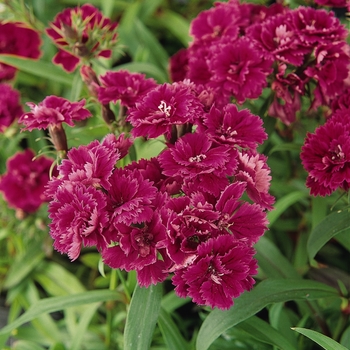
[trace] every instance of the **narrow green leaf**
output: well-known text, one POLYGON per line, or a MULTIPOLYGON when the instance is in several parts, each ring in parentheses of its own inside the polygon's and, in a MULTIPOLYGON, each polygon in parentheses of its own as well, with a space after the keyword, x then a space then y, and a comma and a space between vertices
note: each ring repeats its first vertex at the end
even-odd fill
POLYGON ((315 256, 320 249, 332 238, 336 235, 340 233, 345 231, 350 233, 350 212, 346 210, 344 211, 339 211, 331 214, 324 218, 312 231, 309 237, 307 244, 307 249, 310 262, 315 256))
POLYGON ((180 298, 176 295, 174 291, 171 291, 164 296, 163 297, 161 303, 162 308, 166 311, 166 312, 171 314, 173 311, 191 301, 190 297, 184 298, 180 298))
POLYGON ((296 191, 286 195, 280 199, 276 201, 275 206, 274 204, 275 209, 267 214, 267 217, 269 221, 271 227, 273 224, 280 216, 285 210, 295 203, 307 197, 309 195, 305 192, 300 191, 296 191))
POLYGON ((0 54, 0 62, 10 65, 24 72, 32 74, 45 79, 70 86, 72 85, 73 80, 73 76, 68 74, 61 68, 52 64, 52 63, 39 60, 33 60, 26 58, 22 58, 10 55, 6 55, 0 54))
POLYGON ((255 249, 257 250, 256 259, 257 257, 259 267, 263 270, 267 277, 272 278, 291 278, 295 279, 299 278, 299 274, 294 268, 292 264, 289 261, 271 241, 264 235, 255 245, 255 249))
POLYGON ((122 300, 121 296, 114 291, 108 290, 97 290, 93 291, 90 291, 73 295, 56 297, 49 298, 43 299, 35 303, 22 315, 12 323, 4 327, 0 331, 0 335, 6 334, 19 327, 25 323, 30 321, 43 314, 57 311, 76 306, 111 300, 122 300))
POLYGON ((153 78, 159 83, 163 83, 167 81, 167 78, 165 74, 155 65, 151 63, 143 62, 132 62, 120 65, 119 65, 112 70, 123 70, 121 69, 127 70, 131 72, 136 72, 143 73, 153 78))
POLYGON ((98 307, 99 307, 100 303, 94 303, 87 308, 80 318, 80 321, 75 333, 77 333, 72 338, 73 340, 70 346, 70 350, 76 350, 83 349, 82 342, 88 327, 92 319, 95 314, 98 307))
POLYGON ((36 343, 32 341, 22 340, 21 340, 14 342, 14 343, 11 348, 14 350, 43 350, 46 349, 42 347, 36 343))
POLYGON ((300 151, 302 144, 290 143, 283 143, 275 146, 270 150, 269 155, 270 155, 275 152, 282 151, 295 151, 300 153, 300 151))
POLYGON ((162 294, 162 284, 158 284, 156 285, 152 285, 147 288, 142 288, 137 285, 131 300, 130 307, 127 316, 124 335, 124 350, 148 350, 150 346, 160 310, 162 294))
POLYGON ((191 40, 189 33, 190 24, 188 20, 176 13, 169 10, 163 10, 157 18, 157 22, 167 29, 168 29, 186 48, 191 40))
POLYGON ((348 350, 348 349, 334 340, 324 335, 312 330, 303 328, 296 327, 291 329, 294 330, 307 337, 312 340, 326 350, 348 350))
POLYGON ((29 247, 27 249, 24 255, 17 256, 16 260, 11 266, 6 277, 4 285, 5 289, 9 289, 21 282, 45 257, 45 254, 42 249, 41 245, 37 242, 33 242, 33 244, 29 247))
POLYGON ((174 322, 169 314, 162 308, 161 308, 158 320, 158 324, 164 340, 166 345, 167 349, 172 350, 185 350, 189 348, 189 344, 185 340, 179 330, 177 326, 174 322))
POLYGON ((350 236, 349 232, 345 230, 345 231, 340 232, 334 237, 336 241, 337 241, 346 249, 350 252, 350 236))
POLYGON ((255 316, 253 316, 247 320, 240 323, 238 327, 246 332, 252 336, 256 339, 262 342, 270 344, 279 348, 283 350, 297 350, 289 341, 288 339, 277 330, 270 325, 265 321, 255 316))
POLYGON ((209 314, 203 323, 199 331, 197 339, 197 350, 205 350, 224 332, 230 328, 254 315, 268 305, 272 303, 280 302, 284 302, 292 300, 310 300, 328 297, 337 297, 338 294, 336 290, 324 284, 315 281, 298 279, 267 279, 256 286, 252 291, 244 293, 240 297, 236 299, 233 307, 226 311, 215 309, 209 314))

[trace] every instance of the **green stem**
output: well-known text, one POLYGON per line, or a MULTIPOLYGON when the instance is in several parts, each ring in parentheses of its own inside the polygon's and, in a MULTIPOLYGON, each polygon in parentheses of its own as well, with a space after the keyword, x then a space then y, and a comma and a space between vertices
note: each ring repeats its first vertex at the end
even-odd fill
MULTIPOLYGON (((114 303, 108 302, 106 304, 107 311, 106 312, 106 327, 107 325, 106 332, 106 341, 105 339, 106 348, 110 349, 111 345, 113 327, 114 307, 114 303)), ((115 290, 117 286, 117 270, 113 269, 112 268, 111 273, 109 287, 110 290, 115 290)))
POLYGON ((124 291, 126 298, 127 296, 128 301, 132 300, 131 299, 131 296, 126 283, 125 279, 122 274, 120 270, 119 269, 115 270, 117 271, 118 278, 119 278, 123 286, 124 291))

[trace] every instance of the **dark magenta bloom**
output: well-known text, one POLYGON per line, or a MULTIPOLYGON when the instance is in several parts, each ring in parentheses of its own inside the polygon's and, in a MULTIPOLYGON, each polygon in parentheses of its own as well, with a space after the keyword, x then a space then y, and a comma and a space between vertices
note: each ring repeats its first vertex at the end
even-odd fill
POLYGON ((310 188, 311 195, 320 195, 322 196, 329 195, 337 189, 340 188, 346 191, 350 189, 350 115, 348 110, 339 110, 323 125, 318 127, 313 134, 308 133, 301 153, 301 157, 302 163, 308 174, 306 185, 310 188))
POLYGON ((227 176, 232 176, 237 165, 236 154, 235 150, 226 146, 217 146, 205 135, 201 133, 195 133, 191 134, 187 134, 178 140, 173 147, 170 147, 159 155, 159 160, 163 170, 163 174, 170 176, 178 176, 184 178, 185 184, 183 191, 187 194, 198 191, 203 191, 211 193, 215 195, 219 194, 221 190, 228 185, 228 181, 227 176))
POLYGON ((27 102, 27 105, 31 108, 31 112, 23 114, 19 119, 19 123, 25 124, 24 130, 42 129, 46 129, 50 126, 54 126, 62 124, 63 122, 71 126, 74 126, 73 121, 78 121, 83 120, 91 116, 91 112, 84 108, 85 100, 81 100, 80 102, 71 102, 66 99, 52 95, 47 97, 37 105, 31 102, 27 102))
POLYGON ((204 116, 203 120, 203 125, 199 125, 199 131, 204 133, 212 140, 220 144, 227 145, 233 147, 237 146, 243 148, 247 148, 256 149, 259 143, 260 145, 268 137, 262 126, 263 122, 261 118, 250 113, 249 109, 238 110, 234 104, 227 104, 222 110, 212 107, 209 113, 204 116))
POLYGON ((11 207, 21 210, 26 213, 31 213, 36 211, 42 203, 48 200, 47 196, 45 194, 45 187, 49 180, 49 174, 53 161, 54 160, 42 156, 38 158, 34 159, 35 155, 32 150, 28 149, 22 152, 19 152, 7 160, 7 172, 0 177, 0 191, 2 191, 5 199, 11 207))
POLYGON ((135 108, 131 109, 127 119, 133 126, 132 133, 134 137, 141 136, 155 138, 163 134, 170 140, 173 125, 182 125, 188 123, 193 123, 197 117, 203 113, 203 106, 196 96, 191 92, 190 88, 182 84, 174 83, 172 84, 163 84, 148 92, 141 100, 136 103, 135 108))
POLYGON ((242 38, 233 43, 223 44, 213 48, 213 57, 209 63, 209 67, 212 74, 212 79, 211 86, 228 96, 234 96, 238 103, 243 103, 248 98, 252 99, 257 98, 261 95, 263 88, 267 86, 267 77, 272 71, 272 59, 265 57, 254 47, 249 40, 242 38))
MULTIPOLYGON (((41 47, 41 39, 38 32, 28 27, 25 23, 17 22, 8 22, 0 21, 0 54, 9 54, 22 57, 37 59, 41 56, 40 45, 41 47)), ((10 80, 15 76, 16 70, 14 67, 0 63, 0 81, 10 80)))
POLYGON ((98 90, 98 95, 99 101, 103 104, 120 100, 121 104, 129 108, 135 106, 136 101, 144 95, 150 90, 156 87, 158 83, 153 79, 146 79, 144 74, 136 73, 131 73, 125 70, 121 70, 116 72, 111 71, 102 76, 100 76, 101 86, 98 90))
POLYGON ((50 234, 54 240, 54 248, 61 253, 66 253, 73 262, 79 257, 82 246, 97 246, 98 249, 102 249, 109 243, 103 234, 105 228, 109 223, 106 208, 107 203, 105 196, 102 192, 91 186, 87 186, 78 182, 62 181, 59 185, 49 205, 49 217, 52 221, 50 224, 50 234))
POLYGON ((257 271, 257 263, 253 257, 255 253, 254 249, 237 240, 232 235, 222 235, 211 239, 200 245, 197 250, 197 256, 191 265, 181 270, 177 271, 172 279, 173 284, 176 286, 175 291, 181 297, 185 297, 190 296, 198 305, 208 305, 213 308, 228 309, 233 305, 233 298, 235 298, 245 291, 251 289, 255 282, 252 277, 257 271))
POLYGON ((126 225, 137 224, 150 220, 153 214, 152 201, 155 200, 157 192, 157 188, 153 186, 151 182, 144 178, 139 171, 126 169, 115 169, 109 180, 111 186, 108 192, 109 208, 111 217, 111 221, 114 225, 122 223, 126 225))
POLYGON ((117 35, 116 31, 117 23, 113 23, 107 18, 96 8, 90 4, 85 4, 81 6, 73 8, 67 8, 57 15, 46 32, 60 50, 53 59, 54 64, 61 64, 65 70, 69 72, 74 71, 81 60, 89 60, 96 57, 110 57, 111 53, 111 47, 116 44, 117 35))
POLYGON ((23 110, 20 104, 20 96, 19 92, 11 87, 10 85, 6 84, 0 83, 0 132, 4 132, 13 122, 23 114, 23 110))
POLYGON ((349 1, 347 0, 315 0, 315 3, 322 6, 336 7, 343 8, 350 7, 349 1))

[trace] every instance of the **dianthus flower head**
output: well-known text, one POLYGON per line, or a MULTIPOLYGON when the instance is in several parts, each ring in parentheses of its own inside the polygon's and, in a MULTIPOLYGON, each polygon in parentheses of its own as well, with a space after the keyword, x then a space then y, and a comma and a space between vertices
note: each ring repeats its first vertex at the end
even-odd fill
POLYGON ((338 110, 350 110, 350 87, 346 89, 337 97, 337 98, 332 101, 332 111, 335 112, 338 110))
POLYGON ((263 122, 261 118, 250 113, 249 109, 238 110, 234 104, 227 104, 222 110, 212 107, 208 114, 205 114, 203 124, 198 126, 200 132, 204 132, 210 139, 220 144, 232 146, 232 147, 237 146, 241 148, 245 148, 256 149, 258 145, 268 138, 262 126, 263 122))
POLYGON ((191 23, 190 29, 190 33, 195 39, 195 41, 209 43, 220 40, 223 37, 229 38, 231 40, 235 40, 238 36, 239 32, 239 28, 236 22, 237 18, 239 19, 239 12, 237 8, 233 6, 217 6, 208 10, 200 12, 200 13, 191 23))
POLYGON ((318 127, 313 134, 308 133, 301 153, 301 159, 304 167, 308 174, 306 185, 310 188, 311 195, 320 195, 322 196, 329 195, 337 189, 340 188, 346 191, 350 189, 350 114, 348 110, 339 110, 323 125, 318 127))
MULTIPOLYGON (((38 32, 28 27, 23 23, 19 22, 8 22, 0 21, 0 54, 8 54, 35 59, 39 58, 41 54, 40 48, 41 42, 40 36, 38 32)), ((0 81, 9 80, 14 77, 16 70, 14 67, 0 63, 0 81)))
POLYGON ((104 229, 108 223, 108 213, 106 209, 107 202, 105 196, 102 192, 91 186, 87 186, 81 183, 67 180, 60 183, 49 205, 49 217, 52 221, 50 224, 50 234, 54 241, 54 248, 61 253, 66 253, 72 261, 79 257, 82 246, 97 246, 98 249, 102 249, 109 243, 103 235, 104 229))
POLYGON ((158 158, 163 169, 163 174, 170 176, 181 176, 184 180, 184 184, 183 191, 187 194, 201 190, 215 194, 219 193, 228 183, 227 176, 232 176, 237 165, 236 156, 236 151, 230 147, 224 146, 218 146, 205 135, 201 133, 189 133, 179 139, 174 145, 163 152, 158 158))
POLYGON ((157 190, 149 180, 143 178, 140 172, 136 170, 122 169, 115 169, 109 180, 111 186, 108 192, 109 209, 111 214, 111 222, 115 225, 122 223, 126 225, 137 224, 150 220, 153 214, 152 201, 156 199, 157 190))
POLYGON ((91 116, 90 111, 84 108, 85 100, 81 100, 80 102, 72 102, 63 98, 52 95, 47 97, 37 105, 31 102, 26 103, 30 107, 31 111, 22 115, 19 119, 19 123, 25 124, 24 130, 44 129, 65 123, 73 127, 74 125, 73 121, 78 121, 83 120, 91 116))
POLYGON ((170 140, 173 125, 183 125, 187 123, 193 123, 197 117, 203 113, 203 107, 197 97, 192 93, 190 88, 186 86, 176 83, 171 84, 163 84, 151 90, 140 100, 136 103, 135 108, 131 109, 127 119, 133 126, 132 133, 134 137, 141 136, 155 138, 163 134, 170 140))
POLYGON ((111 71, 102 76, 100 76, 101 86, 98 91, 98 98, 101 103, 105 104, 105 103, 121 101, 121 104, 129 108, 135 106, 136 101, 140 99, 150 90, 156 87, 157 85, 156 81, 152 78, 146 79, 144 74, 136 73, 131 73, 125 70, 121 70, 116 72, 111 71))
POLYGON ((76 182, 81 182, 85 184, 89 184, 97 188, 109 189, 111 185, 109 181, 117 161, 122 158, 119 148, 119 142, 123 135, 117 139, 113 134, 109 134, 100 142, 96 140, 86 146, 82 145, 77 148, 72 148, 67 154, 67 159, 64 159, 58 167, 60 180, 68 180, 76 182))
POLYGON ((116 28, 118 23, 112 23, 109 18, 104 17, 100 11, 90 4, 85 4, 80 7, 76 7, 72 9, 66 9, 57 15, 46 32, 54 42, 59 49, 59 51, 52 61, 56 64, 61 64, 66 71, 73 72, 81 60, 90 60, 97 57, 110 57, 111 53, 111 49, 116 42, 117 37, 116 28))
POLYGON ((238 103, 243 103, 248 98, 257 98, 261 95, 263 87, 267 86, 267 77, 272 71, 272 59, 262 56, 258 50, 247 39, 243 38, 231 43, 220 45, 214 49, 213 58, 209 63, 209 67, 212 74, 212 79, 211 86, 219 90, 224 94, 228 96, 234 96, 238 103))
POLYGON ((7 168, 7 172, 0 177, 0 191, 2 191, 5 199, 11 207, 21 210, 26 213, 31 213, 36 211, 44 201, 48 199, 44 192, 49 179, 49 174, 53 161, 54 160, 42 156, 38 158, 34 159, 35 155, 32 150, 26 149, 25 151, 16 153, 15 155, 8 159, 6 164, 7 168))
POLYGON ((19 92, 11 87, 10 85, 6 84, 0 83, 0 132, 2 132, 13 123, 15 119, 19 118, 23 114, 23 110, 20 104, 20 96, 19 92))
POLYGON ((295 10, 290 12, 296 33, 302 42, 307 45, 314 44, 318 44, 331 43, 343 40, 347 37, 348 33, 345 27, 341 23, 338 18, 336 18, 333 12, 329 12, 325 10, 308 7, 304 7, 300 6, 295 10))
POLYGON ((255 47, 264 55, 272 55, 276 60, 294 65, 295 66, 300 66, 304 61, 304 56, 312 51, 312 47, 305 47, 299 37, 291 16, 291 10, 289 12, 272 17, 265 21, 252 26, 247 29, 247 37, 255 42, 255 47))
POLYGON ((210 239, 197 247, 197 257, 190 266, 176 272, 172 279, 173 284, 176 286, 175 291, 181 297, 191 297, 193 301, 200 305, 206 305, 223 309, 229 309, 233 304, 233 298, 235 298, 245 291, 251 289, 255 282, 252 276, 257 273, 257 263, 253 257, 255 253, 254 249, 237 240, 232 235, 223 235, 210 239))

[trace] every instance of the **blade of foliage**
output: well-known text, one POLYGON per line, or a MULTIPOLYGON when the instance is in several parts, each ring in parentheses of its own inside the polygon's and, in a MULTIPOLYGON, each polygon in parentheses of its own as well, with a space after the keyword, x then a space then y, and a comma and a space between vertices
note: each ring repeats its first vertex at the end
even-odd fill
POLYGON ((49 298, 43 299, 35 303, 22 315, 16 320, 10 324, 4 327, 0 331, 0 335, 8 333, 27 322, 28 322, 41 315, 47 313, 58 311, 67 308, 87 304, 111 300, 121 300, 120 295, 114 291, 108 290, 98 290, 94 291, 90 291, 73 295, 56 297, 49 298))
POLYGON ((32 341, 22 340, 18 341, 17 341, 12 345, 12 349, 15 350, 44 350, 45 348, 32 341))
POLYGON ((251 291, 243 294, 235 300, 234 306, 230 309, 226 311, 222 311, 217 309, 213 310, 207 317, 200 328, 197 339, 197 350, 205 350, 209 348, 210 344, 228 329, 254 315, 268 305, 272 303, 294 300, 309 300, 327 297, 337 297, 337 290, 316 281, 287 279, 268 279, 262 282, 251 291))
POLYGON ((347 230, 340 232, 334 237, 336 241, 337 241, 346 249, 350 252, 350 235, 347 230))
POLYGON ((80 321, 78 326, 75 332, 76 333, 74 337, 72 337, 73 341, 71 345, 70 346, 70 350, 78 350, 84 348, 82 345, 83 338, 88 327, 100 304, 98 303, 94 303, 96 304, 89 305, 89 306, 85 311, 80 318, 80 321))
POLYGON ((263 270, 267 277, 274 278, 292 278, 296 279, 299 278, 299 275, 287 258, 286 258, 274 244, 274 243, 265 236, 264 236, 256 243, 255 248, 257 251, 256 259, 257 257, 259 267, 263 270))
POLYGON ((164 10, 157 18, 157 22, 170 31, 173 35, 177 37, 186 48, 191 40, 191 36, 189 34, 190 23, 181 16, 174 12, 168 10, 164 10))
POLYGON ((327 350, 347 350, 347 348, 343 346, 334 340, 324 335, 312 330, 303 328, 295 327, 296 328, 291 328, 294 330, 301 334, 302 334, 312 340, 323 348, 327 350))
POLYGON ((307 244, 307 249, 310 261, 312 260, 320 249, 333 237, 339 233, 346 231, 350 234, 350 212, 346 210, 344 211, 339 211, 331 214, 324 218, 312 231, 309 237, 307 244))
POLYGON ((130 307, 127 316, 124 335, 124 350, 134 350, 149 349, 152 340, 153 334, 160 310, 162 293, 162 287, 161 283, 156 285, 152 285, 147 288, 142 288, 137 285, 131 300, 130 307))
POLYGON ((292 205, 300 200, 305 198, 308 196, 306 192, 299 191, 295 191, 295 192, 290 193, 281 198, 281 199, 277 200, 274 206, 275 209, 267 214, 267 217, 269 221, 271 227, 273 224, 280 216, 284 211, 292 205))
POLYGON ((27 58, 21 58, 10 55, 6 55, 0 54, 0 62, 13 66, 18 69, 27 73, 33 74, 39 77, 62 84, 66 85, 71 86, 73 81, 73 76, 66 73, 59 67, 52 64, 52 63, 39 60, 31 60, 27 58))
POLYGON ((255 316, 253 316, 247 320, 240 323, 238 327, 242 329, 259 341, 273 345, 283 350, 297 350, 289 341, 285 336, 284 336, 277 330, 271 326, 265 321, 255 316))
POLYGON ((166 345, 167 349, 172 350, 185 350, 189 348, 188 344, 183 337, 178 328, 174 322, 169 314, 162 308, 161 308, 158 320, 158 324, 164 340, 166 345))
POLYGON ((146 75, 151 77, 158 81, 159 83, 163 83, 167 81, 167 78, 165 74, 155 65, 151 63, 143 62, 132 62, 120 65, 119 65, 114 69, 119 70, 123 69, 132 72, 138 72, 146 74, 146 75))
POLYGON ((279 144, 275 146, 269 151, 269 155, 270 155, 275 152, 284 151, 295 151, 300 153, 301 146, 302 146, 301 144, 291 143, 282 143, 284 144, 279 144))
POLYGON ((44 259, 45 255, 40 244, 37 242, 33 242, 30 247, 29 246, 24 255, 19 255, 11 266, 7 274, 4 285, 5 289, 9 289, 21 282, 40 262, 44 259))
POLYGON ((191 300, 189 297, 185 298, 180 298, 176 295, 174 291, 171 291, 168 293, 162 298, 161 305, 164 310, 169 313, 173 312, 173 311, 189 302, 191 300))

